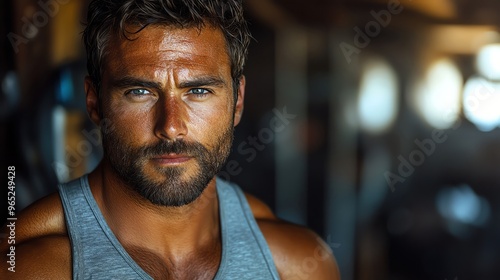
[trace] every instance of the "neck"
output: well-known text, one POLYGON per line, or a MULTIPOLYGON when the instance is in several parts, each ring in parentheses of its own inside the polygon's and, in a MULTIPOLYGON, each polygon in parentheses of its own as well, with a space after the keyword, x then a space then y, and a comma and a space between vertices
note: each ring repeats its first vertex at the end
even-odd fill
POLYGON ((158 206, 153 204, 141 196, 124 183, 104 160, 98 168, 89 175, 89 182, 93 194, 109 226, 124 247, 128 246, 148 250, 171 262, 177 259, 181 260, 185 256, 204 248, 212 248, 220 243, 220 232, 215 177, 209 184, 200 197, 188 205, 177 207, 158 206))

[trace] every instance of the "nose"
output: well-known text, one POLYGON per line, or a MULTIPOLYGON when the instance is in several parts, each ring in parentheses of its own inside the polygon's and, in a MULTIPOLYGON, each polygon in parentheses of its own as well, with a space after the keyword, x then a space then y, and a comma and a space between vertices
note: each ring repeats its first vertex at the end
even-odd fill
POLYGON ((159 102, 157 104, 157 116, 155 128, 155 135, 159 138, 172 141, 180 139, 184 137, 187 133, 187 128, 185 119, 186 117, 185 109, 182 104, 183 102, 177 97, 173 96, 169 96, 164 98, 160 98, 159 102))

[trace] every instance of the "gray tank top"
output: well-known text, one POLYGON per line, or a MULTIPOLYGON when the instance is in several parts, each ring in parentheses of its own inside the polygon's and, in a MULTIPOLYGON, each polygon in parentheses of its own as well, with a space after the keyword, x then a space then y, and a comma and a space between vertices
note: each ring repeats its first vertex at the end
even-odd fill
MULTIPOLYGON (((78 179, 58 186, 64 210, 66 222, 72 249, 73 271, 73 279, 152 279, 127 253, 106 223, 91 192, 86 175, 78 179)), ((240 188, 217 178, 217 192, 219 199, 219 204, 222 240, 222 255, 221 262, 215 277, 216 280, 229 279, 247 280, 264 279, 279 279, 279 277, 268 246, 255 220, 244 195, 240 188)))

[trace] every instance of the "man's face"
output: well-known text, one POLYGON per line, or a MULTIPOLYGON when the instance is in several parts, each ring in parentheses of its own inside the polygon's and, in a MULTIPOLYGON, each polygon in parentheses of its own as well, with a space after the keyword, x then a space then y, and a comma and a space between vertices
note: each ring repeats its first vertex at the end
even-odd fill
POLYGON ((131 40, 113 37, 108 46, 102 80, 100 99, 102 115, 115 129, 103 132, 103 140, 105 156, 112 167, 122 180, 144 197, 156 205, 179 206, 187 204, 195 200, 222 167, 229 154, 233 135, 233 127, 239 122, 243 96, 243 85, 239 89, 239 101, 235 107, 229 57, 226 50, 225 40, 220 30, 207 27, 200 30, 196 28, 181 29, 162 26, 148 26, 131 40))

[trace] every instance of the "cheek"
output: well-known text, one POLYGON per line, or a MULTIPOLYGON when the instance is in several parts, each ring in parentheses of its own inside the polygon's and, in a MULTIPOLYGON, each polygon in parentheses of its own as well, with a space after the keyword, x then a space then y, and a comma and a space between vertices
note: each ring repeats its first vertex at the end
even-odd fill
POLYGON ((152 127, 151 120, 152 118, 151 113, 144 110, 135 110, 121 106, 110 106, 104 115, 108 123, 113 127, 115 135, 126 142, 139 143, 141 138, 143 138, 148 135, 152 127))
POLYGON ((212 138, 220 134, 224 131, 232 124, 233 116, 233 107, 229 100, 229 102, 221 102, 217 104, 213 104, 212 106, 200 106, 197 108, 193 107, 190 109, 189 124, 191 128, 191 133, 195 134, 202 139, 212 138))

